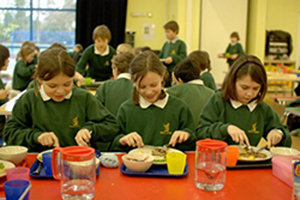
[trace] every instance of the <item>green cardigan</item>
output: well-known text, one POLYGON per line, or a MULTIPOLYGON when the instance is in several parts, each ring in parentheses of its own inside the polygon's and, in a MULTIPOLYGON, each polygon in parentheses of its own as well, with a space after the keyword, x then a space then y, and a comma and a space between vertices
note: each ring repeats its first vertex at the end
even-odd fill
POLYGON ((231 66, 236 59, 240 56, 245 54, 245 53, 241 44, 237 42, 236 44, 232 46, 233 45, 229 44, 226 50, 226 54, 227 53, 231 54, 229 55, 238 54, 238 56, 235 60, 229 59, 227 59, 227 63, 231 66))
POLYGON ((37 65, 33 64, 29 65, 25 63, 23 59, 19 59, 16 64, 13 75, 12 83, 12 87, 13 89, 22 91, 26 89, 28 85, 31 81, 31 77, 34 73, 34 70, 36 66, 37 65))

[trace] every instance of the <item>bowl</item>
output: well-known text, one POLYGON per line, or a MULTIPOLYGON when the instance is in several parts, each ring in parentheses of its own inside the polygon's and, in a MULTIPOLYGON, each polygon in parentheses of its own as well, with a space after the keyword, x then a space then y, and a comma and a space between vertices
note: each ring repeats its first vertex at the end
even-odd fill
POLYGON ((154 160, 154 157, 150 155, 144 154, 127 154, 123 156, 122 157, 123 162, 126 167, 127 168, 131 171, 136 172, 144 172, 148 170, 152 165, 154 160))
POLYGON ((23 146, 5 146, 0 148, 0 159, 9 161, 15 164, 16 165, 20 164, 24 159, 29 149, 23 146))
POLYGON ((300 152, 297 150, 292 148, 286 147, 273 147, 270 149, 270 153, 271 152, 273 156, 287 156, 300 155, 300 152))

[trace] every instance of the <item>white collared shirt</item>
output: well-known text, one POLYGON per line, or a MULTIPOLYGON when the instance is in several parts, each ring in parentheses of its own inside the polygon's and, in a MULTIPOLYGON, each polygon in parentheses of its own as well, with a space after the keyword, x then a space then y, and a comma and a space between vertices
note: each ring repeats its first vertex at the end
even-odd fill
POLYGON ((118 75, 117 79, 121 78, 125 78, 126 79, 131 80, 131 76, 130 73, 122 73, 118 75))
POLYGON ((189 84, 194 84, 203 85, 203 81, 199 79, 197 79, 187 82, 189 84))
POLYGON ((233 43, 231 43, 231 46, 233 46, 237 44, 237 42, 233 43))
POLYGON ((203 70, 201 73, 200 71, 200 76, 204 73, 209 71, 207 70, 209 69, 207 69, 203 70))
POLYGON ((177 37, 173 40, 169 41, 169 43, 171 43, 175 44, 178 39, 179 41, 179 38, 177 37))
MULTIPOLYGON (((48 101, 52 98, 48 96, 45 91, 44 88, 43 83, 40 87, 40 90, 39 91, 41 96, 44 102, 45 101, 48 101)), ((70 99, 72 95, 72 89, 69 94, 65 96, 65 99, 70 99)))
POLYGON ((169 95, 167 92, 165 98, 157 100, 155 103, 151 103, 149 102, 140 95, 139 96, 139 104, 142 109, 145 109, 152 105, 154 105, 159 108, 164 109, 164 108, 167 104, 169 96, 169 95))
POLYGON ((94 53, 102 56, 105 56, 109 54, 109 45, 107 45, 105 51, 102 53, 100 53, 96 47, 96 44, 94 47, 94 53))
MULTIPOLYGON (((241 102, 234 100, 230 99, 231 104, 235 110, 236 109, 237 109, 243 105, 241 102)), ((255 100, 250 103, 246 105, 249 109, 251 113, 257 106, 257 101, 255 100)))

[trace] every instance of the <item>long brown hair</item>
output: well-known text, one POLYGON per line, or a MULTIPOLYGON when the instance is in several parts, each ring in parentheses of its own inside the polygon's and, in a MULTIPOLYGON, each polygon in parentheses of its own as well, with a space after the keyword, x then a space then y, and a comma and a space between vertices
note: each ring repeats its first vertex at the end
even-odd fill
POLYGON ((0 44, 0 71, 5 64, 5 61, 10 57, 10 53, 8 48, 5 46, 0 44))
POLYGON ((209 54, 207 52, 203 51, 194 51, 188 55, 188 57, 194 59, 197 63, 198 67, 200 67, 201 72, 205 70, 206 68, 209 71, 211 71, 211 68, 209 54))
MULTIPOLYGON (((72 78, 75 74, 75 65, 72 58, 71 57, 65 50, 57 48, 51 48, 42 52, 39 57, 39 60, 37 69, 35 73, 35 78, 41 80, 47 81, 59 74, 62 73, 72 78)), ((38 81, 35 81, 35 86, 34 84, 36 95, 37 93, 37 87, 36 82, 38 81)))
MULTIPOLYGON (((133 60, 130 65, 130 72, 132 77, 132 81, 135 83, 141 84, 140 83, 149 71, 156 73, 161 76, 164 76, 166 69, 162 64, 159 59, 155 54, 150 51, 145 51, 136 56, 133 60)), ((135 105, 139 104, 139 94, 137 90, 136 85, 133 89, 132 96, 132 101, 135 105)), ((164 99, 166 95, 163 91, 159 97, 159 99, 164 99)))
POLYGON ((24 61, 24 62, 28 63, 26 61, 26 56, 27 56, 32 53, 36 51, 35 50, 32 46, 28 45, 26 45, 22 47, 20 51, 20 56, 24 61))
POLYGON ((255 56, 251 55, 242 55, 234 62, 230 69, 230 70, 224 80, 221 90, 223 91, 225 100, 229 102, 229 99, 237 100, 236 87, 236 81, 246 75, 249 75, 252 79, 254 81, 259 84, 260 84, 261 87, 257 97, 256 96, 257 102, 258 104, 262 102, 266 94, 267 90, 267 77, 265 69, 262 64, 260 60, 255 56))

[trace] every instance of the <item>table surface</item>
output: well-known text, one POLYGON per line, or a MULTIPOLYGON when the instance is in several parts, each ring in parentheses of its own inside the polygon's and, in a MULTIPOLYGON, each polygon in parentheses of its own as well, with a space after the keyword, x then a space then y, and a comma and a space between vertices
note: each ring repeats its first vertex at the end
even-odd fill
MULTIPOLYGON (((189 172, 187 176, 180 178, 137 177, 133 177, 124 175, 120 172, 120 169, 108 169, 101 167, 99 176, 97 178, 95 186, 95 199, 100 199, 104 200, 111 199, 133 200, 138 199, 150 199, 152 200, 156 198, 161 199, 178 199, 182 200, 184 199, 195 200, 215 198, 235 200, 236 199, 241 199, 245 200, 250 199, 269 199, 276 200, 291 199, 292 188, 272 175, 272 169, 259 169, 227 170, 225 187, 221 190, 217 192, 210 192, 197 189, 194 184, 194 176, 195 154, 194 152, 187 152, 188 158, 187 160, 189 172)), ((41 199, 45 200, 50 199, 60 199, 60 182, 56 180, 45 180, 30 178, 32 186, 29 199, 41 199)), ((28 154, 26 158, 29 167, 31 166, 35 160, 37 154, 28 154)), ((4 197, 4 192, 2 188, 0 191, 0 197, 4 197)), ((2 178, 2 182, 4 182, 6 178, 2 178)), ((121 154, 118 155, 120 160, 121 154)))

